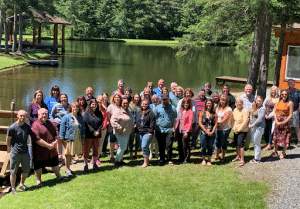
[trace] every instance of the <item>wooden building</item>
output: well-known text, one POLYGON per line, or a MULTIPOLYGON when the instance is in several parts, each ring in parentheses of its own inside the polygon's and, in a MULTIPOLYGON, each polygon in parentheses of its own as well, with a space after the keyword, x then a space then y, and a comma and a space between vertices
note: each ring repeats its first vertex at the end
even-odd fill
MULTIPOLYGON (((283 47, 282 58, 280 73, 279 90, 285 89, 289 88, 287 83, 288 79, 294 79, 295 81, 295 88, 296 88, 300 89, 300 24, 296 23, 292 24, 294 25, 289 25, 286 27, 283 47)), ((275 32, 275 37, 280 37, 280 33, 281 27, 279 26, 274 26, 273 28, 275 32)))

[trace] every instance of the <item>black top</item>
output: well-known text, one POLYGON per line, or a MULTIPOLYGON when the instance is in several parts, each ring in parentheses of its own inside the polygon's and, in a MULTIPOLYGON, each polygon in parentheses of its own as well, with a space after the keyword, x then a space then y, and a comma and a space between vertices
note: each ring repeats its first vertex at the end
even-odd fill
MULTIPOLYGON (((38 108, 38 106, 32 102, 31 102, 28 107, 27 110, 27 117, 29 121, 29 124, 32 125, 38 118, 38 111, 40 108, 38 108)), ((46 109, 48 110, 48 108, 46 104, 42 101, 41 104, 41 108, 45 108, 46 109)), ((50 114, 52 114, 48 112, 48 116, 50 114)))
MULTIPOLYGON (((211 117, 209 117, 207 116, 205 111, 202 113, 204 113, 202 117, 202 123, 207 131, 211 132, 213 129, 215 125, 215 114, 212 114, 211 117)), ((203 130, 202 132, 204 134, 205 134, 203 130)))
POLYGON ((139 114, 138 114, 136 123, 139 135, 140 134, 147 134, 149 133, 154 134, 155 127, 156 123, 155 115, 153 111, 149 108, 148 107, 148 112, 145 114, 143 114, 141 110, 139 114))
POLYGON ((103 116, 101 112, 99 111, 95 111, 95 114, 93 114, 89 111, 87 111, 86 113, 85 111, 83 118, 85 122, 85 132, 86 138, 99 138, 101 137, 101 130, 103 126, 103 116), (100 134, 96 137, 94 135, 95 132, 99 132, 100 134))
POLYGON ((231 107, 232 111, 236 108, 235 101, 236 103, 235 97, 231 94, 230 93, 226 96, 228 96, 229 106, 231 107))
POLYGON ((14 123, 8 128, 7 132, 7 136, 13 137, 11 139, 11 153, 14 154, 23 154, 28 153, 27 139, 29 134, 31 133, 31 127, 26 123, 24 123, 21 127, 18 123, 14 123))

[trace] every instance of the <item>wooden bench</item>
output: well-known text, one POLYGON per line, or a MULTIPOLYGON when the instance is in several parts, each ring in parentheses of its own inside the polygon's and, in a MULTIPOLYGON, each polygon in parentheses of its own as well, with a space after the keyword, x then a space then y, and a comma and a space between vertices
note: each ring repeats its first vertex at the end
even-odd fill
MULTIPOLYGON (((225 84, 225 82, 239 83, 243 84, 247 84, 247 79, 245 78, 236 77, 224 76, 220 76, 215 78, 217 86, 220 82, 224 84, 225 84)), ((267 81, 267 86, 273 86, 273 82, 271 81, 267 81)))

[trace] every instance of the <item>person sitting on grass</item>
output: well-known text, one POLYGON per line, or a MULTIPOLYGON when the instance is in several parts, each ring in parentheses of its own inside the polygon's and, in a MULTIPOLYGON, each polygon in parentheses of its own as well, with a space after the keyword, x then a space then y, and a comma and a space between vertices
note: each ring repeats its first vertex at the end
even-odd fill
POLYGON ((17 114, 18 120, 9 127, 7 131, 7 135, 6 139, 7 145, 7 152, 10 153, 10 181, 13 195, 18 194, 16 187, 16 175, 18 171, 19 165, 21 162, 23 172, 21 175, 21 179, 19 189, 27 192, 28 188, 24 184, 30 170, 30 159, 27 142, 28 136, 31 132, 31 127, 25 122, 26 114, 25 110, 19 110, 17 114))
POLYGON ((248 132, 248 128, 249 116, 248 110, 245 108, 243 108, 243 100, 239 97, 236 101, 236 107, 233 112, 233 119, 234 123, 233 127, 234 135, 234 144, 236 148, 236 152, 237 154, 236 158, 232 160, 232 162, 239 161, 240 161, 240 165, 238 166, 244 166, 245 162, 244 161, 244 146, 245 138, 248 132))

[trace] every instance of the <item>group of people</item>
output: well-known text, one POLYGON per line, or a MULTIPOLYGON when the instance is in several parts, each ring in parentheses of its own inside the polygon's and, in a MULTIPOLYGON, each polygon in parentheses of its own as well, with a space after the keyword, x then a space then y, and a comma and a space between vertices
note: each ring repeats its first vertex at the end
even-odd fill
POLYGON ((19 164, 22 164, 23 171, 20 184, 20 190, 28 190, 24 183, 30 169, 31 162, 37 179, 37 186, 42 186, 41 174, 44 167, 51 167, 59 180, 64 180, 60 173, 59 166, 60 161, 65 163, 65 172, 68 178, 74 175, 70 165, 77 162, 81 154, 84 161, 83 172, 89 172, 88 164, 91 150, 92 154, 91 162, 93 170, 99 170, 100 156, 106 149, 109 141, 109 149, 110 159, 117 168, 127 165, 123 160, 124 152, 128 149, 130 153, 130 159, 138 156, 137 153, 141 147, 144 160, 141 167, 146 168, 152 158, 157 157, 160 165, 168 164, 173 166, 173 141, 178 141, 179 162, 184 164, 191 162, 190 158, 191 152, 197 145, 198 137, 200 135, 202 159, 202 165, 212 166, 212 160, 224 161, 226 153, 229 134, 233 129, 234 135, 234 144, 236 148, 236 156, 232 161, 240 161, 239 167, 245 165, 244 150, 249 150, 250 141, 252 138, 255 155, 251 163, 259 163, 261 159, 261 141, 263 134, 266 141, 265 150, 270 150, 273 143, 275 148, 271 156, 278 157, 278 146, 284 146, 279 159, 285 158, 291 135, 291 127, 295 127, 298 140, 300 136, 299 123, 299 115, 300 91, 294 88, 295 82, 291 78, 288 82, 290 88, 279 93, 277 86, 272 87, 266 99, 260 96, 254 97, 250 83, 245 86, 245 93, 236 99, 230 92, 229 86, 224 84, 221 95, 217 92, 212 92, 210 83, 206 83, 204 88, 199 91, 198 96, 194 97, 194 91, 189 88, 184 89, 173 82, 169 91, 164 85, 164 79, 158 80, 158 87, 154 88, 153 82, 148 82, 144 90, 140 93, 132 94, 132 88, 124 88, 125 83, 122 79, 118 81, 118 89, 112 93, 109 103, 109 96, 106 92, 94 98, 92 87, 86 88, 86 96, 80 95, 75 102, 69 104, 67 93, 61 93, 58 86, 53 86, 49 95, 45 99, 41 90, 35 92, 33 100, 29 105, 27 111, 19 110, 17 115, 18 121, 9 127, 7 134, 7 146, 10 153, 11 179, 12 193, 17 194, 15 183, 19 164), (29 134, 31 139, 30 148, 26 145, 29 134), (24 121, 28 116, 28 124, 24 121), (113 152, 117 148, 116 156, 113 152))

